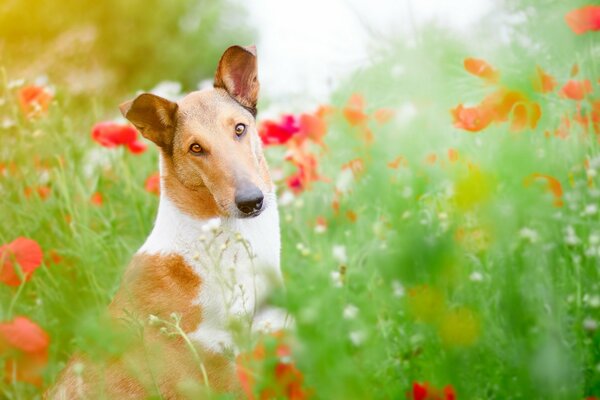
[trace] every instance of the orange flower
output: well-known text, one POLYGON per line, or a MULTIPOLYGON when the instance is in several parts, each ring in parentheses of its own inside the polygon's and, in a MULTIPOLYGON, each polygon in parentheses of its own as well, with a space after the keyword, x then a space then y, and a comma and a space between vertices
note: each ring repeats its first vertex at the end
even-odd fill
POLYGON ((556 80, 550 75, 545 72, 541 67, 537 66, 536 69, 536 77, 534 80, 534 89, 541 93, 549 93, 553 91, 556 86, 556 80))
POLYGON ((500 75, 498 71, 485 61, 480 59, 472 58, 466 58, 464 61, 464 67, 466 71, 470 73, 483 79, 489 83, 498 83, 500 75))
POLYGON ((466 130, 472 132, 478 132, 489 126, 493 119, 493 115, 487 108, 479 106, 475 107, 465 107, 460 103, 455 109, 451 110, 453 118, 454 126, 457 128, 466 130))
POLYGON ((562 207, 564 203, 562 199, 563 192, 561 184, 559 180, 549 175, 542 174, 538 173, 533 173, 527 177, 524 181, 524 186, 530 186, 533 182, 533 181, 542 179, 547 181, 547 190, 554 196, 554 200, 553 205, 556 207, 562 207))
POLYGON ((36 241, 23 237, 19 237, 10 243, 0 246, 0 282, 4 283, 10 286, 19 286, 22 282, 15 270, 17 264, 27 282, 35 270, 41 265, 43 257, 42 249, 36 241))
POLYGON ((257 400, 256 393, 259 399, 263 400, 276 398, 294 400, 302 400, 310 398, 309 392, 303 388, 304 378, 302 374, 290 360, 291 352, 289 347, 281 342, 281 334, 273 334, 274 338, 268 338, 276 341, 274 346, 266 346, 261 340, 252 353, 242 354, 237 358, 237 373, 243 392, 248 400, 257 400))
POLYGON ((48 89, 42 86, 30 85, 21 88, 18 93, 18 97, 21 110, 26 117, 31 118, 39 117, 47 114, 49 106, 53 98, 53 96, 48 89))
POLYGON ((376 121, 380 124, 384 124, 388 122, 392 119, 394 115, 394 111, 390 109, 386 108, 382 108, 375 111, 373 115, 376 121))
POLYGON ((0 323, 0 356, 5 356, 5 377, 10 380, 13 376, 17 381, 27 382, 39 386, 42 384, 42 373, 48 360, 48 348, 50 339, 47 333, 35 323, 24 317, 16 317, 13 321, 0 323))
POLYGON ((566 98, 579 101, 584 99, 588 94, 592 92, 592 86, 590 80, 583 80, 579 81, 573 80, 569 80, 562 88, 559 93, 560 96, 566 98))
POLYGON ((356 213, 357 212, 351 211, 353 210, 349 210, 346 212, 346 216, 349 221, 353 223, 354 223, 357 221, 358 217, 356 213))
POLYGON ((449 149, 448 150, 448 158, 451 164, 452 163, 457 162, 459 159, 459 152, 455 149, 451 148, 449 149))
POLYGON ((160 172, 156 172, 152 174, 146 179, 144 186, 146 191, 153 194, 158 195, 160 194, 160 172))
POLYGON ((26 198, 30 198, 31 196, 34 192, 38 195, 40 199, 44 200, 48 199, 51 193, 51 188, 47 186, 42 185, 35 188, 35 189, 31 187, 27 187, 24 189, 24 193, 26 198))
POLYGON ((355 92, 349 99, 343 111, 344 116, 350 125, 355 126, 363 125, 368 120, 368 116, 364 111, 365 105, 365 101, 363 96, 355 92))
POLYGON ((306 138, 308 138, 320 146, 325 147, 323 140, 323 138, 327 132, 327 125, 324 119, 317 115, 307 114, 301 114, 299 120, 299 134, 306 138))
POLYGON ((437 155, 435 153, 431 153, 427 155, 425 159, 425 163, 429 165, 433 165, 436 163, 437 159, 437 155))
POLYGON ((565 15, 565 20, 574 33, 579 34, 583 34, 589 31, 600 31, 600 6, 589 5, 578 9, 573 10, 565 15))
POLYGON ((401 156, 398 156, 393 160, 387 163, 387 166, 392 169, 398 169, 401 167, 407 167, 408 165, 408 161, 405 157, 401 156))
POLYGON ((93 205, 99 207, 103 205, 103 197, 101 193, 97 192, 96 192, 91 196, 90 200, 93 205))

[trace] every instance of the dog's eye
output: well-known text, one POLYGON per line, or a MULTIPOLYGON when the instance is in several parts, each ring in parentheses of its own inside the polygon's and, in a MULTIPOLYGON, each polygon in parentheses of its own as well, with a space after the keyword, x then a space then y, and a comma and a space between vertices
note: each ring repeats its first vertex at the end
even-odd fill
POLYGON ((246 131, 246 125, 242 123, 238 123, 235 127, 235 132, 238 137, 242 136, 246 131))
POLYGON ((202 147, 197 143, 193 143, 189 148, 190 152, 196 155, 201 154, 203 151, 202 147))

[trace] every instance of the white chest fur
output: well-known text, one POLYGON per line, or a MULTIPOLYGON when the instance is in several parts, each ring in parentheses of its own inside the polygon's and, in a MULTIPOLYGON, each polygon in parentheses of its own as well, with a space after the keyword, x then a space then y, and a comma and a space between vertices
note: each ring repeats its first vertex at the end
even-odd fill
POLYGON ((279 219, 275 194, 265 194, 266 208, 260 216, 249 219, 223 219, 201 220, 182 213, 167 196, 161 195, 159 210, 153 231, 139 251, 148 254, 180 254, 201 278, 201 285, 196 301, 202 311, 200 326, 189 336, 205 348, 219 352, 234 348, 234 334, 257 330, 276 330, 284 327, 286 320, 285 313, 266 304, 268 297, 273 290, 282 284, 280 265, 280 242, 279 219))

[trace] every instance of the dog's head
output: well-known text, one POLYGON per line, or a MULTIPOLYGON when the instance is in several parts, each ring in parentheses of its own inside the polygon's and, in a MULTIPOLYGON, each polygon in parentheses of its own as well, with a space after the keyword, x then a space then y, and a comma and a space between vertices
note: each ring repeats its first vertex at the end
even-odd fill
POLYGON ((213 88, 192 92, 176 103, 146 92, 120 106, 121 112, 144 136, 159 146, 162 155, 161 176, 164 191, 180 208, 189 213, 203 217, 215 215, 242 218, 257 216, 268 204, 268 197, 272 197, 272 185, 257 132, 255 120, 259 83, 257 77, 256 51, 254 47, 232 46, 225 51, 218 64, 213 88))

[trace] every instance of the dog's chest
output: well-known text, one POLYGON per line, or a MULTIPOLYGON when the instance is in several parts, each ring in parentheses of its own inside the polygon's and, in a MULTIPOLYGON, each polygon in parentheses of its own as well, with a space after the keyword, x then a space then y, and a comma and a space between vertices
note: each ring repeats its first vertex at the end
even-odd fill
POLYGON ((155 229, 140 251, 146 252, 175 253, 182 255, 187 263, 201 279, 200 289, 195 301, 201 310, 201 322, 195 331, 190 334, 191 339, 208 349, 220 352, 234 348, 233 337, 235 333, 245 333, 257 329, 257 321, 278 330, 284 326, 284 316, 279 312, 273 313, 271 308, 267 307, 266 301, 273 290, 282 285, 280 266, 280 240, 278 212, 274 201, 260 216, 250 219, 229 219, 202 221, 191 220, 167 203, 161 203, 155 229), (160 228, 168 226, 166 230, 160 228))

